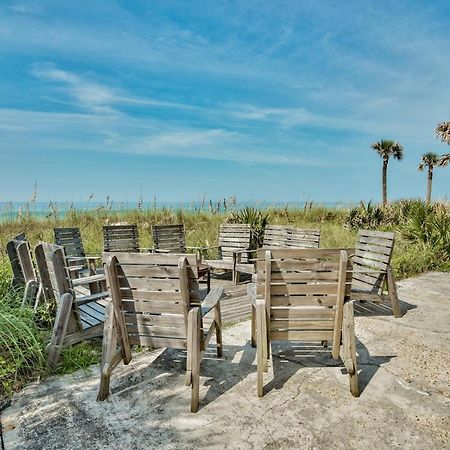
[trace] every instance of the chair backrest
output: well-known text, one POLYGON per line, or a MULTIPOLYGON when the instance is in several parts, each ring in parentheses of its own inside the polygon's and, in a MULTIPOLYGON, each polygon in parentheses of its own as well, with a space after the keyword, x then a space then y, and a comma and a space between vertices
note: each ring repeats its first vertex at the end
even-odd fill
POLYGON ((344 299, 346 293, 349 289, 350 284, 347 280, 347 253, 339 249, 260 249, 257 253, 257 295, 265 296, 267 312, 270 319, 269 334, 271 340, 289 340, 330 341, 340 339, 344 299))
POLYGON ((137 225, 133 224, 134 225, 112 225, 104 226, 103 229, 104 246, 103 248, 104 252, 139 252, 139 239, 137 225))
POLYGON ((318 248, 320 239, 320 230, 316 229, 302 229, 287 225, 268 225, 265 229, 263 245, 263 248, 274 248, 278 247, 283 248, 318 248))
POLYGON ((153 253, 120 253, 103 253, 112 301, 116 313, 120 311, 124 318, 130 345, 143 345, 155 347, 165 347, 186 348, 187 336, 187 317, 191 304, 199 304, 201 300, 199 291, 198 274, 195 255, 180 255, 153 253))
POLYGON ((160 250, 167 250, 174 253, 179 253, 183 254, 186 253, 185 233, 185 229, 183 224, 179 224, 175 225, 152 225, 152 235, 154 244, 154 248, 160 250))
MULTIPOLYGON (((233 259, 233 251, 240 250, 246 250, 250 248, 251 232, 251 226, 248 224, 221 224, 219 230, 219 244, 221 253, 220 255, 221 259, 233 259)), ((242 263, 248 261, 248 255, 244 253, 241 258, 242 263)))
POLYGON ((64 247, 65 253, 67 257, 84 257, 86 256, 82 241, 80 230, 77 226, 72 228, 54 228, 55 243, 60 246, 64 247))
POLYGON ((377 293, 382 289, 386 274, 386 270, 391 260, 395 239, 395 233, 391 232, 384 232, 368 230, 359 230, 354 257, 352 258, 353 266, 353 278, 352 289, 364 290, 373 293, 377 293))
POLYGON ((287 245, 288 236, 293 227, 288 225, 267 225, 265 228, 264 233, 263 248, 269 248, 280 247, 284 248, 288 246, 287 245))
POLYGON ((37 281, 37 276, 32 257, 31 250, 29 243, 25 238, 23 233, 14 238, 14 239, 8 242, 6 248, 13 272, 13 285, 25 284, 31 281, 37 281))
POLYGON ((308 229, 292 228, 288 234, 287 243, 287 247, 294 248, 319 248, 320 240, 320 230, 316 229, 308 229))
POLYGON ((35 255, 40 278, 43 288, 49 298, 53 298, 57 300, 65 293, 71 293, 73 296, 73 289, 70 277, 68 275, 67 265, 63 246, 44 242, 40 242, 35 248, 35 255))
POLYGON ((20 262, 17 250, 18 244, 21 241, 26 241, 25 233, 21 233, 13 238, 6 244, 6 249, 13 273, 13 285, 25 284, 25 280, 24 276, 20 262))

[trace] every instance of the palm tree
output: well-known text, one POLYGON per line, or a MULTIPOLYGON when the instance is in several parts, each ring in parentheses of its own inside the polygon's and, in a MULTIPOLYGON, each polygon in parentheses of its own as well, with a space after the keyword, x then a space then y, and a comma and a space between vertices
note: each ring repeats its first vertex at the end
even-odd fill
POLYGON ((443 166, 447 166, 449 164, 450 160, 450 153, 448 153, 440 156, 438 165, 442 167, 443 166))
POLYGON ((427 190, 426 201, 428 205, 431 201, 431 196, 432 186, 433 172, 434 166, 439 165, 439 155, 433 152, 428 152, 422 155, 422 162, 419 164, 418 169, 419 171, 423 171, 425 167, 428 167, 428 177, 427 190))
POLYGON ((448 122, 443 122, 438 125, 435 130, 436 136, 442 140, 442 141, 447 143, 450 144, 450 121, 448 122))
POLYGON ((400 160, 403 158, 403 147, 399 143, 392 140, 380 140, 371 146, 379 155, 383 159, 382 174, 382 191, 383 205, 387 205, 387 171, 389 159, 391 156, 395 159, 400 160))
MULTIPOLYGON (((438 125, 435 130, 436 136, 439 137, 445 144, 445 142, 450 145, 450 121, 448 122, 443 122, 438 125)), ((439 166, 445 166, 449 163, 450 159, 450 153, 441 156, 439 162, 439 166)))

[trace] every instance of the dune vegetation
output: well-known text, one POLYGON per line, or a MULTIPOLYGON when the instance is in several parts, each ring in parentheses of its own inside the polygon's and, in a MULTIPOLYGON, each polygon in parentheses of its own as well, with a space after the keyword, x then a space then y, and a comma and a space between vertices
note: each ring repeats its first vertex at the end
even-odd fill
MULTIPOLYGON (((302 208, 270 208, 262 210, 251 208, 235 211, 224 208, 192 211, 177 209, 151 209, 117 210, 106 207, 91 211, 72 209, 64 214, 52 213, 45 218, 38 218, 31 214, 21 214, 0 223, 0 398, 9 395, 21 387, 25 381, 49 375, 45 365, 45 346, 52 328, 54 305, 43 305, 35 312, 27 308, 20 308, 22 292, 11 288, 11 271, 5 250, 6 242, 23 230, 33 247, 40 241, 53 241, 53 227, 75 226, 80 228, 87 254, 99 254, 102 249, 102 228, 104 224, 119 222, 134 223, 138 224, 141 247, 152 247, 151 224, 185 223, 187 244, 195 246, 216 244, 218 225, 225 221, 252 223, 255 231, 254 244, 261 238, 261 232, 265 223, 288 224, 303 228, 319 228, 321 232, 321 247, 353 247, 359 227, 395 231, 397 237, 392 261, 396 276, 400 279, 431 270, 450 271, 450 206, 441 202, 428 204, 420 200, 401 200, 384 205, 362 204, 351 209, 322 207, 308 203, 302 208)), ((65 373, 81 368, 86 368, 99 360, 99 343, 91 342, 81 344, 65 350, 61 361, 53 373, 65 373)))

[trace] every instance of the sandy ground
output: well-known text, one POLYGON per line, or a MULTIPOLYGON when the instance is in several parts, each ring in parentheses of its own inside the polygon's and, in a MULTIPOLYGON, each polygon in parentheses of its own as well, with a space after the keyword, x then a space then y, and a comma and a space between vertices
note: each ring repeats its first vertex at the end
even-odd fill
POLYGON ((314 346, 284 343, 272 344, 273 360, 265 381, 265 396, 261 399, 256 397, 255 374, 255 351, 249 344, 250 322, 244 322, 226 329, 224 335, 225 359, 216 359, 211 348, 201 366, 200 411, 196 414, 189 413, 190 389, 183 384, 185 355, 180 351, 164 350, 136 354, 129 366, 119 365, 113 374, 112 394, 106 402, 96 402, 99 376, 97 365, 89 371, 49 379, 29 386, 13 398, 11 406, 2 412, 5 449, 129 449, 152 448, 178 449, 198 448, 294 448, 301 449, 382 448, 429 449, 450 448, 450 274, 431 273, 399 282, 399 293, 405 313, 403 319, 394 319, 386 307, 359 306, 356 321, 360 374, 361 397, 355 400, 349 392, 348 377, 327 353, 314 346))

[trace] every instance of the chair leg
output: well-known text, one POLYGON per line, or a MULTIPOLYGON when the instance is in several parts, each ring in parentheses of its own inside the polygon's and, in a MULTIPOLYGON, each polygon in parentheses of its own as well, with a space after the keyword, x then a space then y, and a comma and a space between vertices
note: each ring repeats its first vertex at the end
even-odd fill
POLYGON ((115 351, 117 346, 117 332, 114 321, 114 315, 112 303, 109 303, 106 308, 105 316, 103 340, 102 345, 102 354, 100 368, 100 385, 97 400, 102 401, 108 397, 110 390, 110 379, 112 370, 110 366, 115 351))
POLYGON ((252 303, 251 310, 251 345, 252 347, 256 347, 256 310, 254 305, 252 303))
POLYGON ((61 296, 59 303, 55 321, 47 358, 47 365, 49 368, 53 368, 59 360, 67 330, 68 325, 72 309, 73 297, 71 294, 67 293, 61 296))
POLYGON ((222 331, 222 325, 221 314, 220 303, 219 301, 216 305, 214 314, 215 316, 214 321, 215 319, 216 337, 216 347, 217 355, 219 358, 223 356, 223 352, 222 331))
POLYGON ((395 279, 392 269, 389 265, 387 271, 387 277, 386 279, 388 290, 389 295, 391 302, 394 315, 395 318, 402 318, 402 313, 398 297, 395 279))
POLYGON ((257 301, 255 306, 256 312, 256 322, 257 356, 257 396, 262 398, 263 394, 263 374, 266 370, 267 362, 266 348, 267 350, 267 338, 265 334, 266 329, 265 322, 266 318, 265 305, 263 301, 257 301))
POLYGON ((200 309, 196 307, 189 311, 188 320, 188 351, 191 355, 190 363, 191 365, 191 384, 192 388, 191 395, 191 412, 197 412, 199 404, 199 381, 200 360, 201 356, 200 341, 201 326, 200 325, 201 318, 200 317, 200 309))
POLYGON ((344 305, 343 318, 342 343, 343 353, 341 356, 345 366, 349 374, 349 379, 350 391, 354 397, 359 397, 360 393, 359 388, 356 349, 356 341, 354 323, 354 319, 353 302, 349 302, 344 305))

